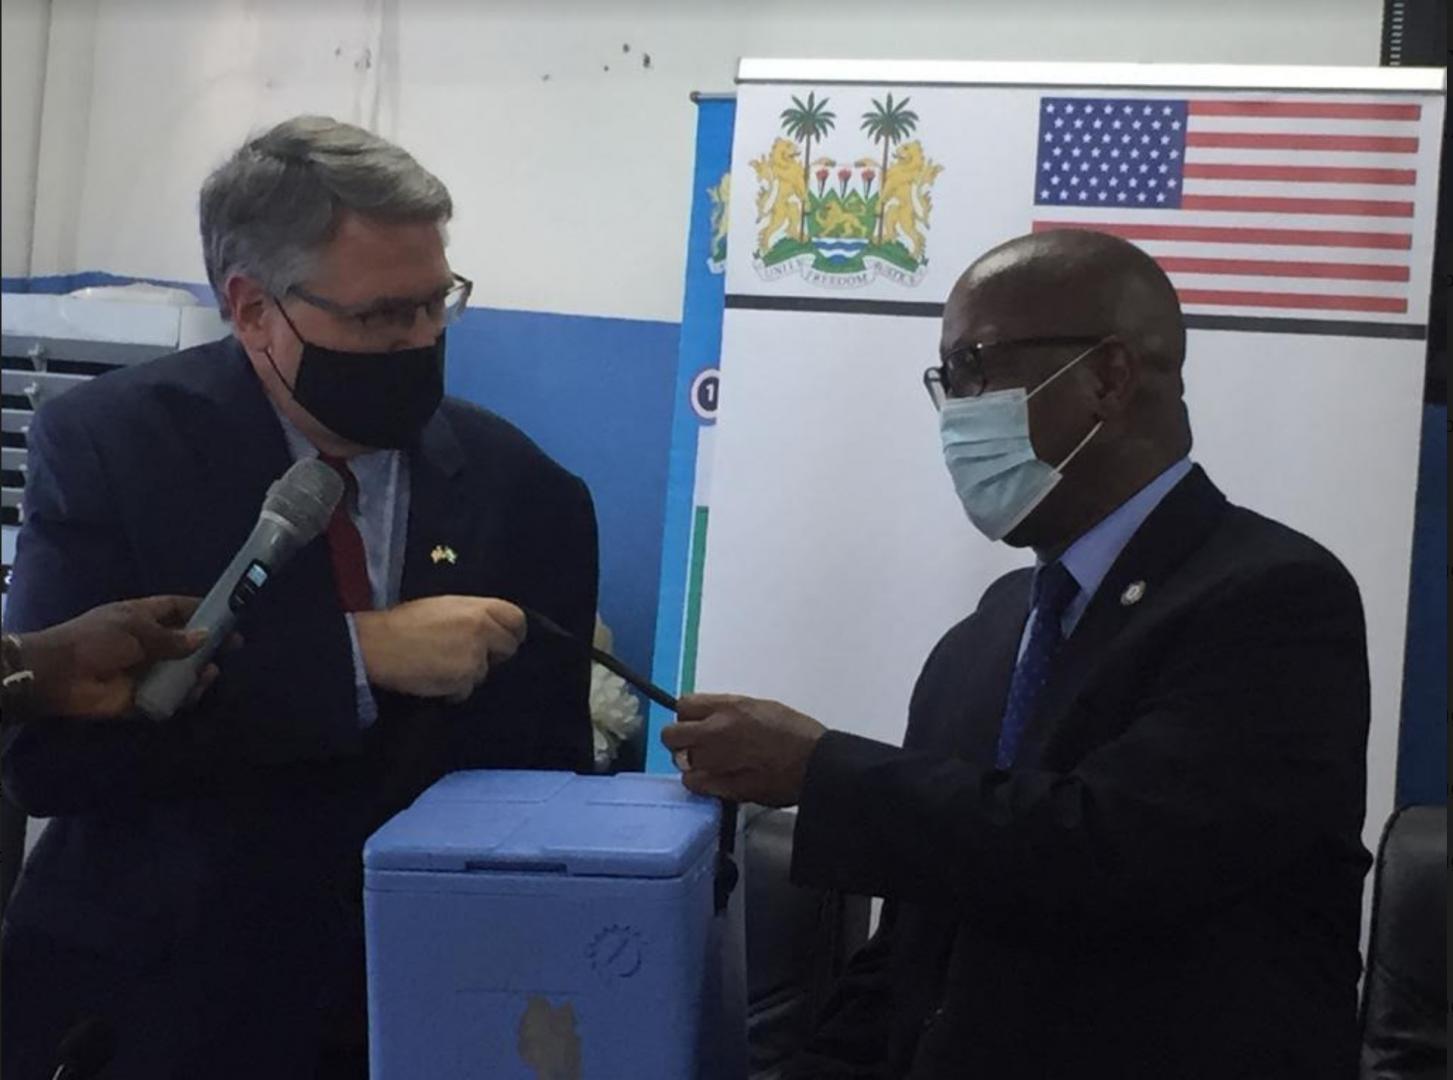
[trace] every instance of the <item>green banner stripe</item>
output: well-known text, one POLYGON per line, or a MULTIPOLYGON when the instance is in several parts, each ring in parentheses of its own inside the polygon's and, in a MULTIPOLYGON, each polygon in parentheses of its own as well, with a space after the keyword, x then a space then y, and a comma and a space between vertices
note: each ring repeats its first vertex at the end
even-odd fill
POLYGON ((688 577, 680 678, 678 684, 682 695, 694 692, 695 684, 702 588, 704 575, 704 561, 709 510, 706 506, 696 507, 694 514, 688 577))

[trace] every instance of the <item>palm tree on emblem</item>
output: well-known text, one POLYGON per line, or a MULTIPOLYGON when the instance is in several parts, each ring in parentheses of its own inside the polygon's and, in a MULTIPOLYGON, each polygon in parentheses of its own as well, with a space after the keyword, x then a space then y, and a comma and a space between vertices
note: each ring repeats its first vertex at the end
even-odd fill
MULTIPOLYGON (((812 143, 816 140, 820 141, 835 126, 836 114, 827 110, 828 98, 816 101, 814 92, 810 92, 805 103, 796 96, 792 96, 793 107, 784 110, 781 114, 781 123, 786 134, 796 141, 803 143, 803 192, 808 192, 812 143)), ((801 208, 801 235, 805 239, 807 235, 808 205, 804 197, 801 208)))
MULTIPOLYGON (((863 114, 861 128, 868 133, 874 142, 882 142, 883 150, 881 176, 887 177, 891 147, 902 140, 915 129, 919 119, 916 113, 907 109, 909 99, 905 98, 895 103, 891 91, 881 103, 878 99, 872 99, 874 109, 863 114)), ((882 245, 885 207, 880 190, 880 197, 877 212, 876 242, 882 245)))

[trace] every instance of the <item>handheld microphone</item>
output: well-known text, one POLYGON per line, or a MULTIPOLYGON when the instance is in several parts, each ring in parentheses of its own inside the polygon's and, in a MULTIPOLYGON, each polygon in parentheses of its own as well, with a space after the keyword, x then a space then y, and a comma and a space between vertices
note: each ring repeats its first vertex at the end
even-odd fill
POLYGON ((116 1052, 116 1037, 111 1026, 98 1017, 91 1017, 81 1021, 69 1031, 62 1041, 57 1056, 57 1066, 51 1080, 90 1080, 109 1064, 116 1052))
POLYGON ((295 553, 322 533, 343 493, 343 481, 334 469, 314 457, 297 462, 269 487, 256 527, 186 624, 188 630, 203 629, 208 633, 205 643, 188 657, 160 662, 145 676, 137 690, 136 705, 141 712, 154 721, 166 720, 175 713, 195 685, 201 671, 232 632, 241 609, 295 553))

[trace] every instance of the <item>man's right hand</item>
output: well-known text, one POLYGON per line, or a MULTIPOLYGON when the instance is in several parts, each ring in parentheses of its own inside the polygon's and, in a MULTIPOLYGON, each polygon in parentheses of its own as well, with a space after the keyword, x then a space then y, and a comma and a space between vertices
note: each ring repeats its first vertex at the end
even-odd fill
MULTIPOLYGON (((113 718, 128 715, 132 711, 137 681, 151 663, 190 656, 206 639, 206 631, 183 629, 199 602, 194 598, 161 596, 105 604, 58 626, 20 636, 25 665, 33 672, 38 713, 42 715, 93 718, 113 718)), ((215 665, 206 666, 188 702, 194 702, 218 675, 215 665)))
POLYGON ((368 678, 372 685, 415 696, 461 701, 486 679, 492 667, 511 658, 525 638, 526 620, 521 608, 500 599, 463 596, 436 596, 408 602, 384 611, 358 612, 353 616, 368 678))

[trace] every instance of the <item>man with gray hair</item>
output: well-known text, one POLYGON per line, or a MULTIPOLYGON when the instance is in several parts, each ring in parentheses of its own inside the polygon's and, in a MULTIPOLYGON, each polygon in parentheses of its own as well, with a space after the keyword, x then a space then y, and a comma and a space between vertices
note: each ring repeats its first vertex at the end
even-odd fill
POLYGON ((23 875, 4 922, 3 1051, 5 1077, 50 1076, 56 1045, 75 1023, 98 1016, 118 1034, 110 1078, 179 1076, 365 1077, 367 1072, 360 850, 367 835, 445 772, 473 767, 589 768, 588 663, 524 637, 523 604, 590 640, 597 588, 595 519, 588 490, 518 431, 487 411, 443 397, 444 329, 464 312, 471 286, 444 257, 449 191, 402 149, 350 124, 298 116, 247 142, 206 180, 200 199, 201 232, 208 275, 231 337, 95 380, 40 409, 31 430, 27 510, 6 614, 15 632, 56 624, 98 604, 137 594, 206 592, 250 529, 267 486, 295 460, 316 455, 340 472, 347 492, 325 533, 270 582, 242 614, 243 647, 220 659, 221 676, 199 708, 171 722, 21 722, 6 733, 1 762, 6 793, 31 815, 53 817, 23 875))

